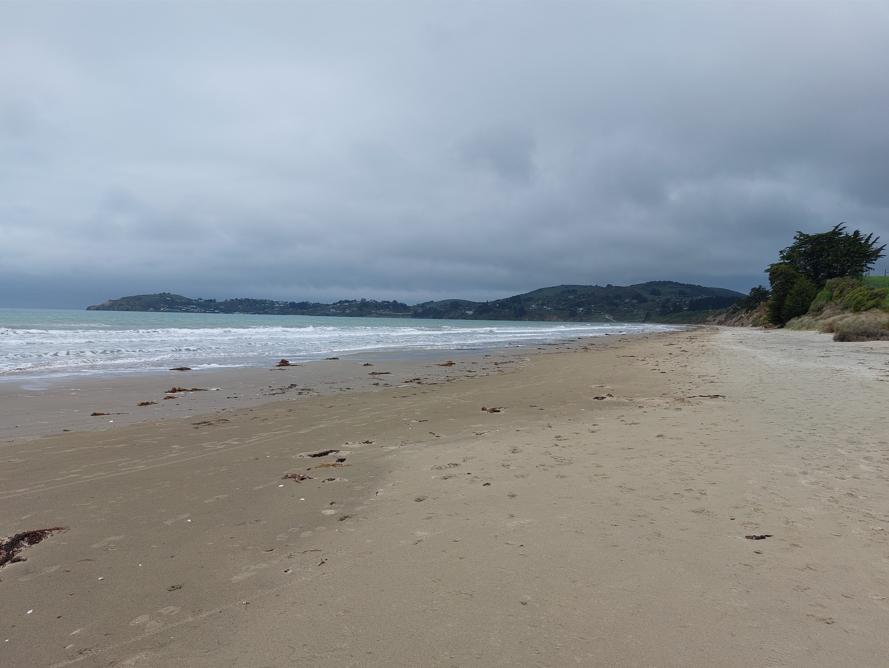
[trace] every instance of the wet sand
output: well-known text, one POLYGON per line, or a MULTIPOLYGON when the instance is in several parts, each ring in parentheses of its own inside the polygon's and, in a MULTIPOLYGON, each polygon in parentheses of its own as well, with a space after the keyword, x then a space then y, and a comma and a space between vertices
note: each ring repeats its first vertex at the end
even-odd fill
MULTIPOLYGON (((322 394, 282 395, 276 403, 224 406, 180 416, 46 436, 8 436, 0 445, 0 535, 54 526, 68 528, 21 552, 27 560, 0 568, 0 663, 7 665, 255 666, 530 665, 884 665, 889 648, 884 629, 889 621, 889 441, 884 410, 889 401, 889 343, 839 344, 813 333, 715 328, 521 354, 509 359, 465 359, 448 368, 427 360, 399 370, 397 387, 365 386, 322 394)), ((358 360, 339 360, 348 374, 358 360)))
POLYGON ((107 431, 130 425, 184 418, 310 396, 323 396, 345 392, 372 391, 408 384, 449 382, 464 377, 480 377, 509 370, 507 365, 523 361, 528 354, 584 347, 606 345, 610 336, 529 347, 500 348, 486 351, 406 352, 366 352, 279 367, 276 360, 270 359, 266 368, 222 368, 176 371, 27 378, 6 377, 0 384, 0 444, 73 431, 107 431), (174 389, 195 391, 168 392, 174 389))

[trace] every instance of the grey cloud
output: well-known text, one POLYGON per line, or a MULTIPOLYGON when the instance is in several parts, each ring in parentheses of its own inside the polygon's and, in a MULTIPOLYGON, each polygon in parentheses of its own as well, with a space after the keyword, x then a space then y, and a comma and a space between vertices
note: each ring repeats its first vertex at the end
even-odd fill
POLYGON ((889 106, 884 64, 889 61, 889 15, 879 4, 795 3, 448 3, 446 7, 405 2, 357 3, 337 7, 317 3, 119 4, 93 2, 41 4, 18 1, 0 8, 0 304, 82 305, 126 293, 167 290, 202 296, 267 296, 293 299, 495 297, 551 284, 676 279, 744 289, 764 280, 762 270, 797 229, 822 230, 842 220, 889 239, 889 128, 882 117, 889 106))
POLYGON ((534 140, 526 133, 505 128, 493 128, 476 134, 463 142, 460 153, 468 165, 481 167, 489 170, 506 181, 525 185, 533 179, 535 170, 534 161, 534 140))

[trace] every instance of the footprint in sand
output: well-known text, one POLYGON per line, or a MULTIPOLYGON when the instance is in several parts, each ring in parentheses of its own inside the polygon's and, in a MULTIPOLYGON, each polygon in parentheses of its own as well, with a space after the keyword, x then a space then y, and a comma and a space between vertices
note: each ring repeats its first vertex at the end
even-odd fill
POLYGON ((107 547, 113 548, 113 544, 121 540, 126 536, 123 535, 119 535, 115 536, 111 536, 89 546, 93 549, 97 549, 107 547))
MULTIPOLYGON (((163 622, 157 619, 152 619, 149 614, 142 614, 130 621, 129 625, 134 627, 139 626, 144 626, 143 631, 147 633, 152 633, 158 630, 164 626, 163 622)), ((181 608, 177 606, 167 606, 156 611, 159 615, 170 616, 180 613, 181 608)))
POLYGON ((234 583, 240 582, 256 575, 261 570, 268 568, 269 564, 262 562, 256 564, 245 566, 241 572, 231 578, 230 581, 234 583))

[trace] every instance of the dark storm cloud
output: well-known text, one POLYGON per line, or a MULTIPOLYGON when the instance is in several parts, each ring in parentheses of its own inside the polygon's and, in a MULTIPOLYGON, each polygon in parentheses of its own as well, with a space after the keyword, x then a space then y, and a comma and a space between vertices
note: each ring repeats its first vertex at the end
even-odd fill
POLYGON ((816 232, 843 220, 889 239, 889 85, 889 13, 880 3, 458 3, 194 3, 3 3, 0 18, 0 304, 80 305, 123 294, 168 290, 193 295, 333 299, 359 295, 412 301, 449 296, 494 297, 552 284, 676 279, 748 289, 798 228, 816 232))

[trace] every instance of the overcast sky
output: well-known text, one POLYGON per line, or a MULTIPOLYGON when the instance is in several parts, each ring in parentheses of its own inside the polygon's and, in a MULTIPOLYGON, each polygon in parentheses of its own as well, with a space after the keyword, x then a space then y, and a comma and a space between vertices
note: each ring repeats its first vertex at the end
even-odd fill
POLYGON ((387 1, 357 2, 117 2, 0 1, 0 306, 81 306, 128 294, 165 291, 204 297, 240 296, 329 300, 361 296, 412 301, 446 297, 493 298, 560 283, 628 283, 664 278, 746 290, 766 279, 761 272, 798 229, 820 232, 841 221, 889 238, 889 2, 721 2, 387 1))

